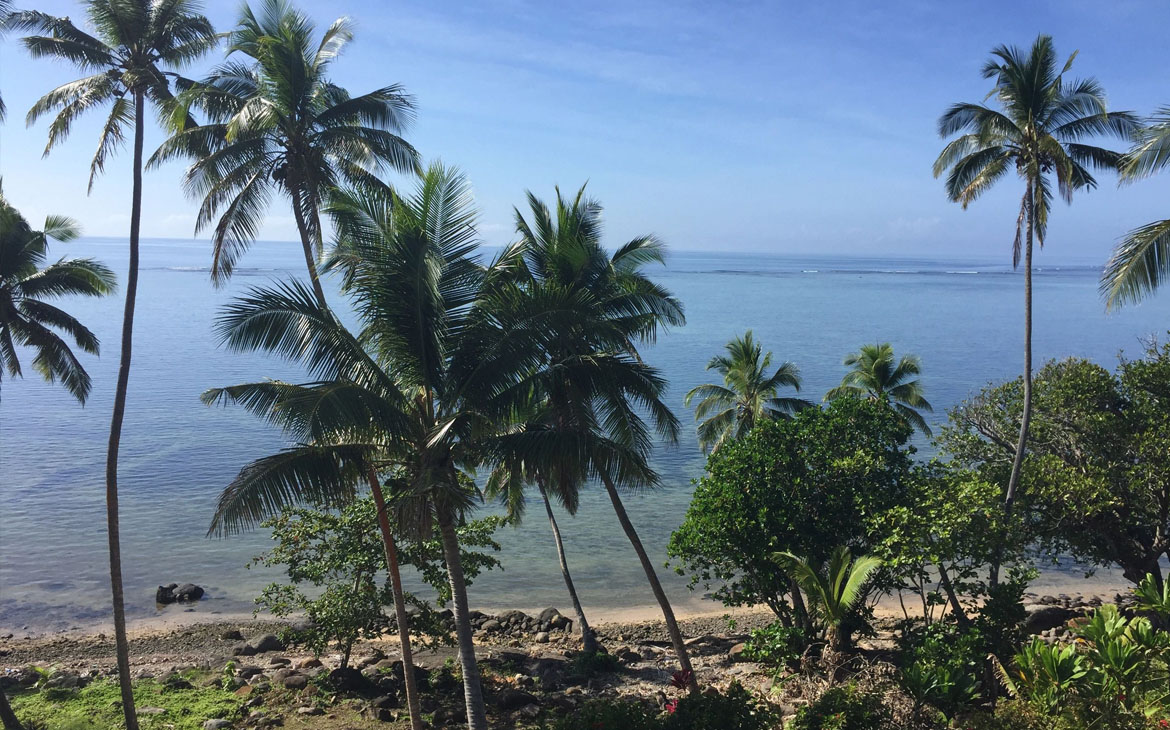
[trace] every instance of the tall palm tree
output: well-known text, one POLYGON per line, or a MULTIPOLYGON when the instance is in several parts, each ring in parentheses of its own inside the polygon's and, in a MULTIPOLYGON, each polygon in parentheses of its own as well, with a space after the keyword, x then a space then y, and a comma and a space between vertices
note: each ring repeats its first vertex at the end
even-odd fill
POLYGON ((354 35, 349 19, 340 17, 314 43, 315 24, 284 0, 262 0, 259 14, 245 4, 236 29, 229 36, 228 60, 201 83, 187 83, 174 108, 172 123, 177 132, 151 156, 152 166, 177 156, 195 159, 184 177, 187 192, 203 199, 196 223, 196 232, 214 223, 212 277, 217 284, 229 278, 236 263, 258 233, 274 190, 290 200, 313 291, 322 304, 325 300, 317 269, 322 243, 321 213, 331 190, 340 185, 384 188, 376 174, 388 169, 417 172, 418 152, 400 136, 414 117, 414 101, 396 83, 356 97, 330 81, 328 74, 334 61, 354 35), (194 128, 183 121, 192 107, 204 112, 209 123, 194 128))
POLYGON ((102 296, 112 293, 116 287, 114 274, 107 266, 91 259, 62 259, 45 266, 50 238, 65 243, 80 235, 76 222, 61 216, 47 216, 43 230, 34 231, 20 213, 8 203, 0 190, 0 381, 6 369, 11 376, 23 375, 15 345, 29 346, 37 351, 32 365, 49 382, 59 381, 84 405, 90 391, 91 379, 66 342, 52 329, 57 329, 71 337, 78 348, 94 355, 99 353, 99 339, 76 318, 46 300, 63 296, 102 296))
MULTIPOLYGON (((984 78, 994 80, 992 93, 1000 108, 966 102, 954 104, 940 118, 938 127, 941 138, 961 135, 946 145, 932 167, 936 178, 945 173, 948 198, 966 207, 1014 169, 1024 185, 1013 245, 1013 266, 1024 263, 1024 405, 1016 451, 1004 499, 1005 514, 1011 515, 1025 451, 1032 406, 1032 267, 1034 242, 1044 246, 1054 188, 1070 204, 1075 191, 1097 186, 1090 169, 1117 169, 1123 156, 1116 152, 1082 142, 1087 138, 1107 135, 1130 136, 1137 123, 1129 112, 1108 112, 1102 87, 1095 79, 1064 79, 1077 54, 1072 54, 1059 72, 1051 36, 1039 35, 1028 52, 1012 46, 997 46, 982 71, 984 78)), ((992 565, 991 583, 998 584, 998 565, 992 565)))
POLYGON ((931 436, 932 432, 919 410, 933 412, 932 406, 923 396, 923 389, 920 381, 911 377, 921 375, 920 359, 914 355, 903 355, 895 364, 895 354, 890 342, 870 345, 863 345, 857 353, 850 353, 842 363, 852 369, 844 376, 841 385, 829 391, 824 400, 860 395, 873 399, 888 398, 893 408, 908 422, 927 436, 931 436))
POLYGON ((119 547, 117 468, 132 352, 133 320, 137 292, 142 195, 143 150, 147 102, 162 107, 171 101, 174 71, 202 56, 216 44, 218 37, 194 0, 83 0, 86 15, 96 34, 87 33, 68 20, 37 11, 15 12, 6 23, 9 28, 34 32, 22 41, 33 57, 68 61, 89 75, 55 88, 36 102, 26 117, 30 125, 45 114, 54 113, 45 154, 66 138, 74 121, 86 112, 107 105, 110 113, 101 128, 98 147, 90 165, 89 190, 112 153, 124 143, 129 126, 133 128, 133 155, 128 274, 126 281, 120 360, 107 452, 106 473, 106 497, 115 634, 122 699, 127 730, 138 730, 131 690, 119 547))
MULTIPOLYGON (((1170 219, 1153 222, 1132 231, 1119 242, 1102 275, 1101 289, 1109 308, 1129 303, 1135 303, 1158 288, 1170 274, 1170 219)), ((1121 169, 1122 181, 1131 181, 1146 177, 1170 165, 1170 107, 1161 107, 1138 133, 1137 143, 1126 157, 1121 169)))
POLYGON ((695 387, 686 394, 683 404, 689 408, 696 397, 700 401, 695 409, 699 442, 704 451, 715 451, 728 441, 742 437, 762 420, 789 417, 796 412, 813 404, 806 399, 777 396, 781 387, 790 387, 799 392, 801 384, 799 370, 795 364, 786 361, 769 376, 768 371, 772 362, 772 352, 763 353, 761 344, 756 342, 750 329, 742 336, 737 336, 725 345, 728 354, 715 356, 706 366, 706 370, 714 370, 723 376, 723 385, 706 384, 695 387))
POLYGON ((345 433, 348 445, 360 447, 361 461, 348 460, 335 444, 324 468, 318 443, 302 443, 265 463, 257 476, 224 495, 216 519, 227 524, 244 517, 254 521, 293 500, 335 498, 339 479, 322 480, 321 473, 355 473, 372 465, 390 477, 388 498, 398 524, 420 531, 438 527, 450 580, 469 727, 478 730, 488 727, 475 653, 456 528, 478 497, 466 472, 486 464, 493 440, 510 427, 510 419, 530 390, 524 377, 540 364, 534 339, 547 329, 537 318, 506 324, 494 313, 482 292, 494 275, 473 258, 477 242, 469 185, 461 175, 435 164, 426 171, 415 194, 405 198, 367 191, 337 193, 331 211, 337 222, 338 241, 325 267, 339 272, 361 328, 353 334, 304 286, 294 283, 254 290, 228 307, 219 325, 225 341, 232 349, 271 352, 303 364, 314 381, 301 386, 254 384, 221 393, 267 418, 309 430, 314 439, 345 433))
MULTIPOLYGON (((549 490, 572 512, 580 486, 589 477, 600 479, 659 603, 682 670, 691 689, 698 689, 686 647, 662 585, 619 496, 618 487, 641 488, 657 485, 658 477, 648 464, 651 425, 666 440, 676 440, 679 422, 661 400, 666 384, 657 370, 643 363, 637 352, 637 343, 652 340, 663 326, 685 323, 681 304, 666 290, 648 279, 641 268, 664 260, 664 247, 653 235, 634 238, 609 256, 601 246, 601 205, 586 197, 583 186, 571 200, 563 197, 558 188, 555 211, 529 192, 530 221, 517 210, 516 223, 521 239, 502 258, 501 269, 514 278, 528 301, 560 315, 545 330, 541 354, 546 366, 531 384, 537 394, 536 417, 530 417, 521 431, 499 439, 508 460, 521 453, 546 502, 549 490)), ((559 538, 555 540, 568 589, 575 594, 559 538)))

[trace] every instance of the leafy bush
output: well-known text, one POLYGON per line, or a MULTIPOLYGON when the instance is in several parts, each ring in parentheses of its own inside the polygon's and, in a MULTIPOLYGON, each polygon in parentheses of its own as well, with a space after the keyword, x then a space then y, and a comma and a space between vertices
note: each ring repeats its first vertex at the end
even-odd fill
POLYGON ((979 697, 979 683, 973 675, 960 670, 956 671, 944 666, 928 664, 916 664, 903 669, 900 674, 900 683, 903 688, 914 700, 917 707, 928 705, 937 709, 948 719, 952 718, 961 711, 971 706, 979 697))
POLYGON ((657 716, 640 703, 629 701, 596 699, 588 702, 575 711, 557 719, 551 727, 555 730, 658 730, 659 724, 657 716))
POLYGON ((1089 621, 1077 630, 1078 645, 1051 646, 1037 639, 1022 648, 1007 667, 1000 665, 1001 675, 1010 692, 1039 713, 1059 719, 1058 727, 1101 727, 1120 728, 1141 727, 1148 721, 1170 724, 1170 634, 1155 630, 1149 620, 1143 617, 1128 619, 1119 614, 1115 606, 1107 605, 1094 612, 1089 621))
POLYGON ((724 693, 712 691, 684 696, 668 706, 668 714, 662 726, 665 730, 768 730, 774 726, 776 719, 774 713, 737 682, 733 682, 724 693))
MULTIPOLYGON (((705 476, 698 482, 684 521, 672 535, 667 550, 679 574, 689 574, 692 588, 702 584, 727 606, 765 604, 782 620, 791 623, 798 610, 788 602, 793 585, 784 568, 771 559, 775 552, 787 551, 818 564, 826 560, 834 547, 841 544, 863 551, 876 540, 875 517, 904 500, 913 470, 909 425, 885 403, 850 398, 835 400, 826 407, 805 409, 792 419, 760 422, 745 438, 727 444, 708 458, 705 476)), ((804 624, 804 617, 797 615, 795 623, 804 624)))
MULTIPOLYGON (((270 583, 255 602, 276 616, 304 615, 310 620, 308 629, 282 631, 285 639, 303 643, 315 653, 322 654, 332 642, 342 650, 342 666, 346 665, 353 645, 358 639, 379 637, 394 627, 394 619, 385 612, 393 605, 393 595, 385 565, 384 548, 372 499, 367 497, 336 511, 322 508, 289 507, 262 525, 271 529, 275 547, 252 560, 252 564, 284 567, 289 583, 270 583)), ((464 572, 469 582, 483 571, 500 565, 492 553, 500 549, 491 534, 504 522, 499 518, 487 518, 458 527, 464 572)), ((440 604, 446 601, 450 590, 438 541, 404 542, 399 545, 399 560, 404 569, 414 569, 434 590, 440 604)), ((429 602, 407 593, 406 600, 418 610, 410 625, 414 634, 450 643, 449 633, 429 602)))
POLYGON ((889 713, 883 705, 879 695, 858 689, 854 684, 832 686, 813 702, 799 710, 787 730, 879 730, 888 726, 890 722, 889 713))
POLYGON ((743 654, 744 658, 779 668, 798 660, 808 643, 803 631, 795 627, 786 627, 780 622, 773 622, 766 627, 751 630, 749 639, 745 644, 743 654))

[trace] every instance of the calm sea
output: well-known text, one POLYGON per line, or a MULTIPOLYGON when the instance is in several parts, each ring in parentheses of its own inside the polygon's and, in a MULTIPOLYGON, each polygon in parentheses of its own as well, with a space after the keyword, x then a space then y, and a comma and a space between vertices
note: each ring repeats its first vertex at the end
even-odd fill
MULTIPOLYGON (((776 255, 678 252, 655 276, 684 301, 688 324, 667 334, 644 353, 672 382, 668 400, 688 426, 678 446, 658 449, 654 462, 665 478, 662 490, 627 497, 628 507, 647 547, 663 563, 668 536, 681 519, 703 462, 681 401, 686 390, 708 379, 703 366, 732 335, 750 327, 778 361, 790 359, 800 366, 807 396, 817 398, 842 378, 842 357, 864 342, 892 341, 898 351, 922 356, 926 392, 942 421, 944 411, 987 384, 1016 375, 1022 367, 1022 277, 1011 271, 1004 261, 784 257, 776 255)), ((210 327, 219 307, 247 286, 302 273, 299 246, 257 243, 227 289, 215 290, 208 280, 206 243, 153 240, 143 243, 134 358, 121 461, 122 531, 127 610, 135 618, 155 616, 154 588, 169 582, 194 582, 207 587, 209 598, 194 609, 202 613, 244 611, 273 574, 244 567, 249 558, 265 549, 269 538, 258 532, 223 540, 204 537, 216 496, 244 463, 282 448, 282 435, 237 409, 205 408, 197 398, 206 388, 268 377, 297 379, 297 370, 276 359, 232 354, 217 348, 210 327)), ((108 602, 103 473, 104 450, 116 370, 121 299, 69 301, 66 305, 103 340, 104 358, 83 358, 95 384, 86 408, 34 376, 4 381, 0 411, 0 630, 39 630, 83 626, 106 618, 108 602)), ((1036 278, 1035 351, 1039 360, 1076 355, 1113 365, 1120 351, 1138 357, 1142 340, 1170 329, 1166 295, 1118 313, 1106 314, 1096 292, 1097 267, 1049 263, 1044 253, 1036 278)), ((584 497, 578 516, 561 520, 572 569, 586 608, 615 611, 653 603, 643 577, 603 495, 593 490, 584 497)), ((501 533, 503 570, 480 578, 470 590, 476 608, 568 606, 543 512, 534 505, 524 525, 501 533)), ((55 250, 55 254, 101 258, 124 277, 125 243, 91 238, 55 250)), ((661 569, 672 596, 684 602, 696 601, 681 578, 661 569)))

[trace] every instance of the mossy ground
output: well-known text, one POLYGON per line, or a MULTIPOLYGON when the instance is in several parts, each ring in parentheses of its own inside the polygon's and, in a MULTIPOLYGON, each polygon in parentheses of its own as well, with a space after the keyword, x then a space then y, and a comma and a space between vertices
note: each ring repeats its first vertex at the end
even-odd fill
MULTIPOLYGON (((30 690, 12 694, 11 703, 18 716, 29 725, 43 727, 49 730, 79 730, 83 728, 115 728, 124 726, 118 682, 108 679, 100 679, 79 690, 60 689, 30 690)), ((177 688, 151 679, 134 682, 134 693, 141 729, 146 730, 201 730, 204 721, 213 718, 232 718, 239 715, 242 699, 218 687, 197 686, 193 688, 177 688), (158 708, 164 712, 142 712, 143 708, 158 708)))

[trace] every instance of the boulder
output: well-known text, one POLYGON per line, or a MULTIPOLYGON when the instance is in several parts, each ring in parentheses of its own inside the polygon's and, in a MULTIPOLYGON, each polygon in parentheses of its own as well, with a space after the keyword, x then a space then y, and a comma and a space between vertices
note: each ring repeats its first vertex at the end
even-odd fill
POLYGON ((306 707, 299 707, 296 714, 303 716, 319 716, 324 714, 324 710, 318 707, 310 706, 306 707))
POLYGON ((304 689, 308 683, 308 676, 294 672, 283 679, 283 685, 286 689, 297 690, 304 689))
POLYGON ((251 642, 257 653, 276 651, 283 651, 286 645, 276 636, 272 634, 267 634, 257 638, 251 642))
POLYGON ((531 618, 519 610, 509 610, 501 613, 496 616, 496 620, 502 624, 521 624, 531 618))
POLYGON ((502 630, 502 624, 499 620, 493 619, 489 619, 482 624, 481 629, 486 632, 496 632, 502 630))
POLYGON ((192 602, 200 600, 203 596, 205 592, 203 588, 194 584, 188 583, 182 584, 172 583, 164 586, 158 586, 156 593, 156 602, 160 604, 169 604, 177 602, 192 602))
POLYGON ((233 656, 251 656, 257 654, 257 649, 251 643, 242 643, 233 647, 232 652, 233 656))
POLYGON ((1048 604, 1030 610, 1023 624, 1024 632, 1030 634, 1039 634, 1047 630, 1062 627, 1070 620, 1077 616, 1077 612, 1065 606, 1048 604))
POLYGON ((202 726, 203 730, 229 730, 232 726, 231 722, 225 719, 219 718, 205 720, 202 726))
POLYGON ((226 631, 221 634, 221 639, 226 640, 242 641, 244 637, 238 629, 232 629, 226 631))
POLYGON ((525 691, 514 689, 505 689, 497 696, 496 703, 501 710, 508 711, 515 711, 525 706, 539 703, 539 700, 533 695, 525 691))
POLYGON ((542 644, 549 642, 550 638, 548 632, 542 631, 535 634, 533 638, 534 642, 542 644))
POLYGON ((340 667, 329 672, 329 680, 331 685, 340 691, 357 691, 362 690, 368 686, 368 680, 362 675, 360 671, 352 667, 348 667, 342 668, 340 667))

